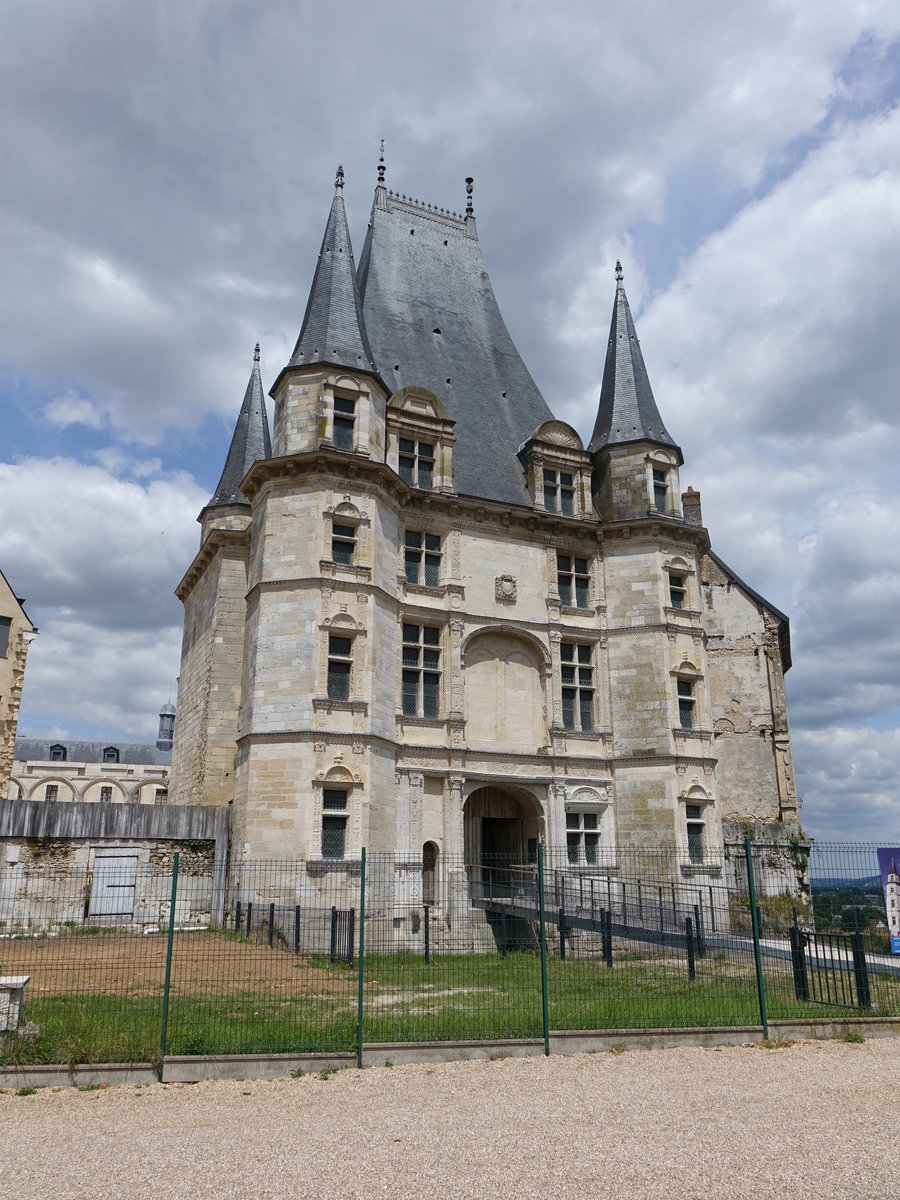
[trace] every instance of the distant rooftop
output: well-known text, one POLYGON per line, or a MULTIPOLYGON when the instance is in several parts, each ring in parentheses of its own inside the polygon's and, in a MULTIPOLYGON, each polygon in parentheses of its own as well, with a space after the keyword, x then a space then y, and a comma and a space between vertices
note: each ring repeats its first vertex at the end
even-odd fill
POLYGON ((75 739, 49 739, 20 736, 15 740, 14 759, 18 761, 58 762, 63 761, 67 764, 78 763, 103 764, 106 750, 114 749, 118 751, 118 765, 129 764, 141 766, 169 766, 171 762, 171 750, 161 752, 153 743, 143 743, 107 741, 87 741, 75 739), (65 752, 64 760, 54 759, 50 751, 61 746, 65 752))

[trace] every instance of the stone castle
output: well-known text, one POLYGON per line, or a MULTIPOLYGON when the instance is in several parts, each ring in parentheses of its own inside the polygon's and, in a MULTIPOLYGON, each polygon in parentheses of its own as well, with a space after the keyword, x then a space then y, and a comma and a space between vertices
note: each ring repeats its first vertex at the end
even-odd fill
POLYGON ((790 664, 788 620, 712 553, 697 492, 681 487, 682 452, 658 410, 618 268, 598 409, 589 441, 553 415, 511 340, 491 288, 477 232, 470 179, 466 213, 456 215, 387 190, 382 161, 361 259, 353 260, 340 171, 296 348, 270 389, 275 415, 270 436, 258 349, 221 479, 201 517, 201 548, 177 590, 186 612, 169 803, 231 806, 232 854, 334 864, 359 858, 362 846, 430 863, 501 855, 532 862, 539 840, 587 869, 628 847, 656 846, 678 854, 687 873, 720 856, 724 837, 749 821, 779 838, 799 827, 783 676, 790 664))

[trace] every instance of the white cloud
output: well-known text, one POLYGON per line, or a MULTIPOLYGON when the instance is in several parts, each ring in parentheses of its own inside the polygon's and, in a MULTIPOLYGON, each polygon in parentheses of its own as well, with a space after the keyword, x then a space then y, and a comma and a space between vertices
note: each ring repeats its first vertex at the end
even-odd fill
POLYGON ((96 430, 102 428, 103 421, 94 404, 88 399, 73 392, 66 392, 50 401, 43 410, 44 419, 52 426, 58 429, 65 429, 73 425, 79 425, 96 430))
POLYGON ((895 783, 900 775, 900 730, 880 731, 835 725, 827 730, 794 732, 795 756, 807 765, 798 771, 798 786, 803 802, 801 819, 805 827, 821 840, 852 838, 856 840, 892 844, 900 834, 900 800, 895 783))

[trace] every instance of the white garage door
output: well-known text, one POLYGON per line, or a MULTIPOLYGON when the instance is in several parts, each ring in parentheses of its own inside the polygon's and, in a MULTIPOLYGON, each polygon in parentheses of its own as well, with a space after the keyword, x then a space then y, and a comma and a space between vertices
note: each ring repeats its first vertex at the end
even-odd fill
POLYGON ((133 855, 97 855, 95 859, 89 910, 89 916, 133 915, 137 861, 137 856, 133 855))

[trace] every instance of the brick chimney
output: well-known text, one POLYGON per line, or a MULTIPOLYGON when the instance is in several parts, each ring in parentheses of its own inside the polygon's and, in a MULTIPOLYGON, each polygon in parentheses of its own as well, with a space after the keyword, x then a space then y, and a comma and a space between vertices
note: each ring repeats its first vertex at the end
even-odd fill
POLYGON ((701 498, 699 492, 688 486, 687 492, 682 493, 682 509, 685 523, 696 526, 702 526, 701 498))

